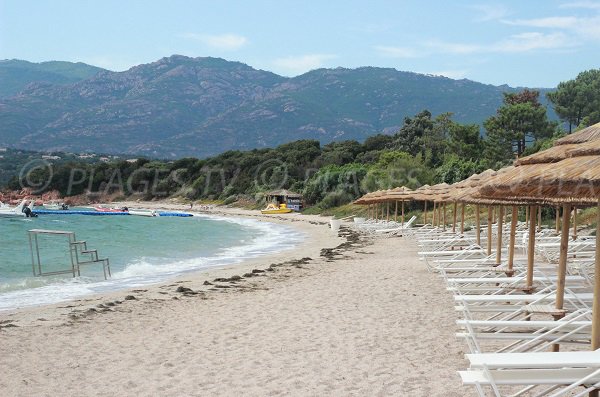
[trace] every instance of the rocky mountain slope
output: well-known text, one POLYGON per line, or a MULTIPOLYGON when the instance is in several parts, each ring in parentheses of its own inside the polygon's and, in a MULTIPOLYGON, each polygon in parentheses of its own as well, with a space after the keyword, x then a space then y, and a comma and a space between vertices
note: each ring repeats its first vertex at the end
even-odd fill
POLYGON ((306 138, 318 139, 323 142, 351 139, 361 140, 374 133, 397 130, 405 118, 427 108, 433 113, 453 112, 455 121, 480 123, 495 112, 502 102, 502 92, 514 90, 507 86, 493 86, 470 81, 398 71, 394 69, 367 67, 355 69, 318 69, 290 79, 240 63, 216 58, 192 58, 175 55, 149 64, 140 65, 123 72, 100 71, 93 76, 70 84, 31 83, 15 96, 0 99, 0 144, 37 150, 86 151, 109 153, 126 153, 156 157, 207 156, 233 149, 246 149, 275 146, 284 142, 306 138))

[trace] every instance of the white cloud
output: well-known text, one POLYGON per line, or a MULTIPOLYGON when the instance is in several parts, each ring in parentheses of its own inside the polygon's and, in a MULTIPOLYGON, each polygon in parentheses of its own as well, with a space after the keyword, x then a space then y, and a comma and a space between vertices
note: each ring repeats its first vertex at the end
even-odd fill
POLYGON ((512 35, 502 40, 486 44, 477 44, 446 42, 439 40, 432 40, 422 43, 418 48, 402 47, 394 47, 378 46, 374 48, 383 56, 398 58, 412 58, 443 54, 458 55, 484 54, 503 53, 521 53, 540 50, 571 50, 579 45, 563 32, 548 33, 548 34, 537 32, 526 32, 520 34, 512 35))
POLYGON ((190 39, 198 41, 212 48, 225 51, 230 51, 239 49, 248 43, 248 39, 243 36, 231 33, 218 35, 212 35, 192 33, 186 33, 181 35, 182 38, 190 39))
POLYGON ((569 28, 573 26, 578 23, 578 18, 574 17, 549 17, 545 18, 530 19, 512 20, 503 20, 502 22, 506 24, 518 26, 534 27, 543 28, 569 28))
POLYGON ((561 4, 558 8, 575 8, 592 9, 596 9, 600 10, 600 2, 588 1, 576 1, 578 2, 573 2, 561 4))
POLYGON ((276 59, 273 61, 273 65, 284 73, 290 75, 296 75, 304 73, 314 69, 320 68, 324 66, 325 61, 337 58, 337 55, 327 54, 306 54, 308 55, 296 56, 292 56, 276 59))
POLYGON ((496 43, 490 47, 490 52, 500 52, 513 53, 526 52, 535 50, 556 49, 562 49, 572 47, 576 45, 570 41, 565 34, 559 32, 555 33, 546 34, 538 32, 527 32, 511 36, 506 39, 496 43))
POLYGON ((420 56, 415 49, 406 47, 383 46, 375 46, 374 48, 381 56, 391 58, 415 58, 420 56))
POLYGON ((578 24, 573 27, 573 30, 583 37, 584 39, 593 40, 600 40, 600 17, 594 17, 592 18, 580 19, 578 24))
POLYGON ((501 19, 509 14, 508 9, 504 5, 498 4, 481 4, 477 5, 473 5, 468 8, 478 11, 479 15, 474 21, 480 22, 484 22, 501 19))
POLYGON ((565 17, 553 17, 533 19, 517 20, 503 20, 502 22, 510 25, 530 27, 543 28, 560 29, 573 32, 575 33, 585 40, 600 40, 600 16, 584 17, 579 17, 567 16, 565 17))

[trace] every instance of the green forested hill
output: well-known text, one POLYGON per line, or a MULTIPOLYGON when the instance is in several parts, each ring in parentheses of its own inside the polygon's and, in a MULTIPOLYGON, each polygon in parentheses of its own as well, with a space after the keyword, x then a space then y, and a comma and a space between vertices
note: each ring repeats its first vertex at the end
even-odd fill
POLYGON ((91 77, 103 69, 82 63, 77 63, 58 61, 35 63, 19 60, 0 60, 0 98, 6 98, 17 94, 25 88, 29 83, 43 82, 55 84, 69 84, 91 77))

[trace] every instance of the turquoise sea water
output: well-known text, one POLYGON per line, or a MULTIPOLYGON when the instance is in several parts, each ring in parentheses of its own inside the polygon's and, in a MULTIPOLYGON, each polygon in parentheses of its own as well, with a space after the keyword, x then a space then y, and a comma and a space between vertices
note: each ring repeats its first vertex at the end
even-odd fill
MULTIPOLYGON (((51 215, 41 215, 33 219, 17 218, 0 218, 0 310, 64 301, 93 293, 130 288, 160 282, 179 274, 239 262, 243 259, 294 247, 302 238, 301 234, 286 226, 248 219, 243 219, 196 216, 188 218, 172 217, 51 215), (74 231, 78 240, 86 240, 89 249, 97 249, 100 257, 110 258, 112 278, 104 281, 101 264, 82 267, 81 277, 74 278, 68 274, 53 276, 33 277, 32 262, 27 232, 31 229, 45 229, 74 231)), ((43 271, 48 271, 68 268, 70 263, 66 238, 57 236, 39 236, 39 242, 43 271)))

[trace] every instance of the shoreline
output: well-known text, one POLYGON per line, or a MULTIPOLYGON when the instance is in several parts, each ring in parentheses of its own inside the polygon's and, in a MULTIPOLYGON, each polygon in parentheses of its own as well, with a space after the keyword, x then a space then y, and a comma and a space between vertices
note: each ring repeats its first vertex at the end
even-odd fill
MULTIPOLYGON (((321 225, 328 225, 321 216, 292 214, 295 217, 302 217, 302 219, 293 219, 289 216, 265 215, 253 211, 236 208, 220 208, 212 211, 185 211, 196 214, 220 217, 251 218, 261 222, 267 222, 285 225, 301 232, 304 236, 303 240, 295 247, 281 251, 272 252, 249 258, 245 258, 229 263, 225 263, 209 268, 196 270, 180 274, 160 282, 144 285, 139 288, 126 288, 89 294, 73 299, 68 299, 60 302, 28 306, 0 311, 0 332, 6 324, 24 326, 31 326, 37 324, 39 318, 44 318, 45 323, 61 324, 65 316, 69 316, 71 312, 79 312, 93 309, 107 299, 118 299, 127 296, 134 296, 142 290, 153 299, 161 299, 163 294, 162 289, 169 284, 188 284, 197 291, 202 291, 207 289, 203 282, 220 278, 225 279, 250 273, 257 267, 262 271, 266 263, 272 263, 298 260, 305 257, 318 256, 321 249, 332 248, 344 241, 329 230, 323 231, 321 225)), ((164 202, 119 202, 112 205, 135 207, 141 204, 147 209, 182 211, 186 210, 180 205, 164 202)))
MULTIPOLYGON (((66 389, 72 395, 100 396, 175 395, 197 396, 214 395, 276 396, 339 395, 349 396, 422 395, 459 397, 466 394, 456 371, 466 365, 461 343, 455 338, 453 300, 437 275, 429 273, 417 257, 415 244, 402 238, 376 239, 356 233, 343 221, 338 238, 332 233, 324 217, 300 215, 296 217, 268 216, 269 221, 275 221, 306 229, 311 237, 297 249, 276 257, 260 257, 246 263, 244 270, 237 266, 192 277, 188 274, 159 286, 129 291, 133 298, 127 299, 124 292, 61 306, 51 312, 19 312, 8 318, 0 312, 0 369, 5 375, 0 380, 0 389, 11 395, 62 395, 66 389)), ((261 217, 255 212, 225 208, 222 212, 261 217)))

